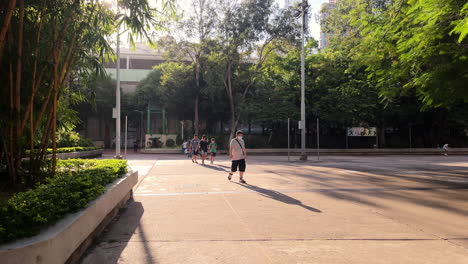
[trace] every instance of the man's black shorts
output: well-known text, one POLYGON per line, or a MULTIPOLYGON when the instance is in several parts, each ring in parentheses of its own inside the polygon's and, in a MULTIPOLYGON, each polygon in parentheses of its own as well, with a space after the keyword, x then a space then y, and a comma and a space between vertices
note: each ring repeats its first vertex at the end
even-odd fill
POLYGON ((216 152, 211 152, 210 154, 215 157, 216 157, 216 152))
POLYGON ((198 154, 199 156, 199 151, 193 151, 192 154, 197 156, 198 154))
POLYGON ((232 160, 232 164, 231 169, 232 172, 236 172, 238 167, 240 172, 245 172, 246 166, 245 158, 240 160, 232 160))

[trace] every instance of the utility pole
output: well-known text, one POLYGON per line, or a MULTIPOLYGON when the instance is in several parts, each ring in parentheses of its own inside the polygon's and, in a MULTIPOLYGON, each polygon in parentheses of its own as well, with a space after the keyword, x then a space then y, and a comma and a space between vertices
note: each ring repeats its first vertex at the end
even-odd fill
POLYGON ((124 156, 126 160, 127 157, 127 143, 128 127, 128 116, 125 116, 125 138, 124 143, 125 147, 124 148, 124 156))
POLYGON ((296 12, 295 16, 297 17, 302 16, 302 24, 301 33, 302 37, 301 46, 301 119, 300 123, 301 135, 301 153, 300 160, 307 160, 306 145, 306 126, 305 103, 305 37, 306 21, 307 11, 309 6, 306 0, 302 0, 302 3, 298 5, 300 6, 296 12))

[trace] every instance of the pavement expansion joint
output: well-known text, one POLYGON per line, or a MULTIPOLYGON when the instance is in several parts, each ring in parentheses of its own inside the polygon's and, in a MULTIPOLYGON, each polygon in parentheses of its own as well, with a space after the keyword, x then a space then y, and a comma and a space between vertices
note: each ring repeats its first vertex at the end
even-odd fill
MULTIPOLYGON (((158 162, 157 160, 155 161, 154 161, 151 167, 148 171, 147 174, 145 174, 142 178, 137 184, 134 188, 135 191, 138 190, 138 189, 143 181, 144 181, 147 175, 151 175, 150 174, 155 167, 158 162)), ((129 165, 130 167, 131 169, 131 165, 129 165)))
MULTIPOLYGON (((258 242, 254 234, 247 224, 237 211, 232 205, 226 197, 226 196, 223 195, 223 198, 225 202, 230 208, 237 217, 244 227, 248 231, 250 238, 251 236, 252 241, 258 242)), ((258 247, 260 247, 261 250, 263 255, 268 259, 270 263, 273 263, 273 261, 270 256, 262 245, 257 243, 258 247)))
MULTIPOLYGON (((444 186, 440 187, 403 187, 363 188, 328 188, 306 189, 269 189, 269 191, 279 192, 286 193, 308 193, 339 192, 374 192, 397 191, 423 191, 446 190, 457 190, 468 189, 468 186, 444 186)), ((220 191, 212 192, 214 191, 192 192, 178 192, 156 193, 147 193, 135 192, 135 196, 160 196, 183 195, 202 195, 225 194, 233 194, 254 193, 258 193, 253 186, 252 190, 226 191, 220 191)))
POLYGON ((252 239, 159 239, 137 240, 120 240, 109 242, 107 243, 121 243, 132 242, 136 243, 143 242, 154 242, 167 243, 190 242, 196 243, 199 242, 262 242, 277 242, 300 241, 383 241, 381 242, 388 241, 445 241, 468 240, 468 238, 404 238, 280 238, 276 239, 272 238, 256 238, 252 239))

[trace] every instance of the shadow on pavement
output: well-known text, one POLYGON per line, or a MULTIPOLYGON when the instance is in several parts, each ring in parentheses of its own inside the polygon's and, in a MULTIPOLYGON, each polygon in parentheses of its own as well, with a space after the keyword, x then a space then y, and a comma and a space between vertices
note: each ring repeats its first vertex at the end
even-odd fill
MULTIPOLYGON (((305 168, 304 172, 293 174, 306 179, 311 183, 321 186, 327 190, 320 193, 331 198, 354 202, 378 208, 385 208, 384 200, 405 202, 425 207, 443 210, 464 216, 468 216, 468 210, 456 204, 460 202, 465 204, 468 200, 468 194, 462 190, 468 190, 468 167, 460 166, 444 167, 430 162, 424 166, 420 164, 403 166, 391 163, 392 159, 388 158, 388 163, 380 164, 380 168, 374 165, 369 166, 364 162, 356 162, 352 164, 333 163, 329 164, 304 164, 311 169, 305 168), (335 186, 363 186, 373 184, 381 188, 374 191, 353 187, 346 191, 335 186), (338 173, 325 169, 334 169, 345 170, 347 173, 338 173), (460 180, 460 182, 450 181, 446 178, 460 180), (415 196, 414 191, 424 191, 415 196), (447 201, 457 202, 452 204, 447 201), (418 173, 407 173, 409 171, 418 173)), ((286 175, 291 172, 286 169, 278 171, 278 175, 286 175)))
POLYGON ((92 247, 88 251, 81 260, 80 264, 89 264, 102 263, 111 264, 131 261, 128 263, 134 263, 133 260, 123 260, 120 258, 122 253, 127 246, 133 235, 142 242, 145 259, 145 263, 157 263, 157 261, 153 255, 147 243, 146 233, 145 232, 142 225, 140 225, 140 220, 144 212, 144 208, 140 202, 136 202, 132 199, 127 204, 112 221, 100 236, 92 247))
POLYGON ((288 204, 297 205, 303 208, 316 213, 321 213, 322 211, 320 210, 307 205, 304 205, 301 201, 277 191, 267 189, 263 188, 253 185, 245 184, 241 184, 236 182, 232 182, 250 190, 251 190, 256 192, 265 197, 278 201, 288 204))
POLYGON ((225 172, 229 172, 230 171, 226 169, 222 167, 225 167, 220 165, 216 165, 204 164, 206 165, 201 165, 205 168, 206 168, 219 171, 225 172))

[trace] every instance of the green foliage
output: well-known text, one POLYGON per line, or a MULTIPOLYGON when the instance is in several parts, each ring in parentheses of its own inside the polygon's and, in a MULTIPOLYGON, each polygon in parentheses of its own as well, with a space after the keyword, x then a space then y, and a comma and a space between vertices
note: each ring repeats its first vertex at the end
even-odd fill
POLYGON ((88 139, 84 138, 83 138, 76 132, 70 132, 63 130, 61 130, 61 131, 57 133, 57 147, 59 148, 72 147, 79 147, 77 146, 84 147, 90 147, 94 146, 92 141, 88 139))
POLYGON ((193 111, 193 99, 195 95, 193 87, 194 83, 193 69, 192 66, 181 62, 168 62, 157 65, 146 78, 139 82, 134 99, 134 105, 141 105, 145 106, 149 103, 154 106, 164 108, 168 111, 175 114, 180 119, 191 119, 193 111))
POLYGON ((180 146, 181 145, 183 144, 183 140, 180 134, 178 134, 176 138, 176 142, 175 143, 180 146))
MULTIPOLYGON (((98 147, 92 146, 90 147, 72 147, 58 148, 56 149, 56 153, 66 153, 84 151, 90 151, 99 149, 98 147)), ((53 154, 53 150, 52 148, 48 148, 46 152, 48 154, 53 154)), ((30 150, 26 150, 26 155, 30 155, 30 150)))
POLYGON ((333 56, 344 57, 350 62, 350 70, 365 69, 369 80, 379 91, 383 98, 390 101, 399 97, 414 94, 428 107, 452 106, 462 102, 468 102, 468 93, 466 93, 466 83, 468 83, 468 56, 467 41, 464 37, 466 16, 466 2, 453 0, 443 1, 435 0, 419 1, 413 0, 407 1, 345 0, 340 2, 325 23, 332 34, 330 52, 333 56), (381 6, 378 2, 385 2, 381 6))
POLYGON ((451 33, 455 33, 460 35, 458 41, 460 43, 465 39, 468 34, 468 3, 466 3, 461 10, 459 15, 459 20, 454 21, 455 26, 451 33))
POLYGON ((4 204, 0 205, 0 243, 8 242, 20 238, 36 235, 43 228, 54 223, 62 218, 67 214, 75 212, 87 206, 89 202, 95 199, 105 191, 105 186, 123 175, 127 172, 127 165, 126 161, 120 160, 88 160, 81 159, 77 160, 58 160, 57 174, 53 177, 47 179, 46 182, 37 186, 33 189, 25 192, 17 193, 4 204))
POLYGON ((175 141, 172 139, 167 139, 166 144, 167 147, 174 147, 175 145, 175 141))
POLYGON ((271 146, 272 145, 268 144, 268 140, 267 138, 263 136, 259 136, 247 135, 245 141, 248 148, 271 148, 271 146))

